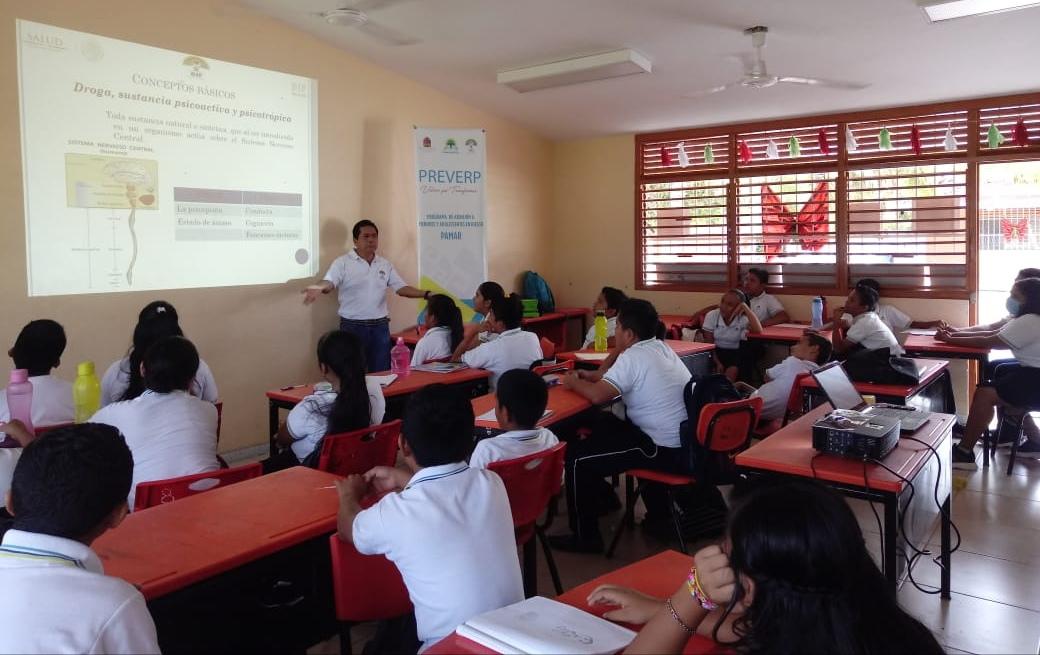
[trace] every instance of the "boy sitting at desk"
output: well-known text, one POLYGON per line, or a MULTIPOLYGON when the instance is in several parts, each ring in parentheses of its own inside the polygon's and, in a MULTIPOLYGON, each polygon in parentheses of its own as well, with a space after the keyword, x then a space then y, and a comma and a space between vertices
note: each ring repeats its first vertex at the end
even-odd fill
MULTIPOLYGON (((790 355, 779 363, 766 370, 766 382, 752 393, 752 397, 762 397, 763 405, 760 421, 772 421, 784 417, 791 392, 797 378, 802 373, 810 373, 829 361, 832 355, 832 346, 829 340, 815 332, 806 331, 799 340, 790 348, 790 355)), ((738 382, 737 387, 754 389, 743 383, 738 382)))
MULTIPOLYGON (((593 313, 603 310, 607 323, 607 333, 608 347, 613 347, 616 327, 618 309, 623 301, 627 300, 626 294, 619 289, 613 287, 605 286, 598 295, 593 306, 593 313)), ((582 347, 584 349, 592 347, 595 341, 595 325, 591 325, 587 332, 582 347)))
POLYGON ((470 467, 485 469, 491 462, 519 458, 549 449, 559 442, 552 430, 536 427, 545 412, 548 399, 548 388, 542 377, 528 370, 514 369, 504 373, 499 380, 496 392, 495 416, 498 423, 507 432, 478 442, 470 458, 470 467))
MULTIPOLYGON (((67 343, 64 328, 58 323, 49 319, 32 320, 22 328, 13 346, 8 352, 16 369, 27 369, 33 388, 31 419, 34 426, 38 427, 71 423, 74 418, 74 412, 71 383, 52 375, 53 370, 58 368, 67 343)), ((9 420, 10 414, 4 389, 0 389, 0 422, 9 420)))
POLYGON ((117 526, 126 515, 133 468, 131 452, 115 427, 97 424, 82 424, 49 432, 26 447, 18 463, 6 504, 15 521, 0 545, 0 586, 7 601, 0 615, 0 653, 159 653, 155 627, 141 593, 122 579, 105 576, 101 561, 89 545, 104 532, 117 526))
POLYGON ((355 474, 337 482, 340 498, 338 534, 343 541, 352 542, 359 553, 370 555, 384 555, 398 567, 414 606, 418 638, 428 647, 474 616, 523 600, 524 596, 510 507, 504 484, 497 474, 468 466, 465 461, 473 443, 474 417, 470 400, 444 384, 433 384, 411 395, 398 444, 407 468, 376 467, 361 476, 355 474), (390 492, 369 508, 362 511, 359 502, 366 494, 390 492))
POLYGON ((842 360, 860 350, 875 350, 887 347, 891 355, 902 355, 903 351, 891 329, 884 323, 875 311, 878 303, 878 294, 874 289, 864 286, 857 286, 849 293, 844 306, 836 309, 833 319, 834 327, 832 335, 833 349, 836 356, 842 360), (846 313, 852 316, 851 326, 847 328, 843 318, 846 313))

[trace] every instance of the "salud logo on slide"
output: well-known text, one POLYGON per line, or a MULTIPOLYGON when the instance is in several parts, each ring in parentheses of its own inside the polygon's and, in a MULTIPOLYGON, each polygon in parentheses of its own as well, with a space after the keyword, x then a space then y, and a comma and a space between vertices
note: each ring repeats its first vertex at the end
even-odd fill
POLYGON ((203 58, 196 56, 186 56, 183 61, 183 65, 188 66, 192 68, 191 76, 202 78, 202 70, 207 70, 210 68, 208 62, 203 58))

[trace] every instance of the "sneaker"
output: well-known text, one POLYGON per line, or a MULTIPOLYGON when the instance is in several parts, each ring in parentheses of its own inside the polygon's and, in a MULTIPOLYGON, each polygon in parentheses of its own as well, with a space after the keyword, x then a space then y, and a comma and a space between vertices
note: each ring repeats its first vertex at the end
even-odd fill
POLYGON ((959 445, 952 448, 952 467, 963 470, 977 470, 978 467, 973 450, 962 449, 959 445))
POLYGON ((553 549, 566 552, 583 553, 594 553, 599 554, 604 552, 604 545, 601 537, 583 539, 574 534, 567 534, 565 535, 552 535, 548 537, 548 542, 553 549))

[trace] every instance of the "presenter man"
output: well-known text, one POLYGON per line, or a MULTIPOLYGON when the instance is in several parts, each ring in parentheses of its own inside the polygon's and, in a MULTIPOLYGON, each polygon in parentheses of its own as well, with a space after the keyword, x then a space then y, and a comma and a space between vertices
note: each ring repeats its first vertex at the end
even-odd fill
POLYGON ((365 350, 369 373, 390 369, 390 337, 386 290, 391 287, 397 295, 410 298, 428 298, 431 292, 421 290, 406 284, 388 260, 376 254, 379 235, 377 226, 371 220, 361 220, 354 225, 352 232, 354 249, 334 260, 323 280, 318 284, 308 286, 303 291, 305 305, 311 305, 321 294, 328 294, 334 289, 338 289, 340 329, 353 333, 361 339, 365 350))

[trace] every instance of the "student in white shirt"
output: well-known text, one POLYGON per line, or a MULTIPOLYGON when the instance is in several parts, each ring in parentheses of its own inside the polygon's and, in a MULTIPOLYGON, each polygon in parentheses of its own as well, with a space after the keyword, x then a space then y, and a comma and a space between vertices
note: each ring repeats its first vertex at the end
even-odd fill
MULTIPOLYGON (((985 381, 976 388, 962 438, 952 452, 954 467, 975 469, 974 446, 992 421, 995 406, 1023 408, 1040 404, 1040 278, 1026 278, 1015 282, 1007 302, 1007 309, 1012 319, 998 329, 981 336, 976 333, 972 337, 941 330, 935 335, 938 340, 955 345, 985 348, 1010 348, 1017 362, 995 367, 993 378, 985 381)), ((1018 449, 1020 453, 1040 453, 1040 444, 1032 434, 1031 439, 1018 449)))
POLYGON ((276 443, 282 450, 277 456, 263 462, 266 473, 303 463, 316 467, 322 439, 327 435, 345 433, 381 423, 385 412, 385 401, 379 382, 365 376, 365 357, 360 340, 352 333, 336 330, 324 334, 317 344, 317 360, 323 379, 331 384, 329 391, 317 391, 301 400, 291 411, 276 436, 276 443))
POLYGON ((789 315, 776 297, 769 294, 766 289, 769 279, 769 272, 761 268, 749 268, 744 278, 744 291, 748 299, 747 303, 761 322, 763 327, 784 323, 790 321, 789 315))
MULTIPOLYGON (((958 327, 952 326, 945 321, 939 320, 937 328, 951 334, 959 334, 963 336, 970 336, 974 333, 983 333, 982 336, 994 330, 998 330, 1015 317, 1008 315, 1003 318, 992 323, 986 324, 980 324, 964 327, 958 327)), ((1017 282, 1024 279, 1033 278, 1040 278, 1040 268, 1027 267, 1019 270, 1014 281, 1017 282)))
POLYGON ((747 347, 747 334, 752 333, 761 333, 763 324, 747 303, 747 298, 741 290, 734 289, 725 293, 720 301, 719 307, 710 311, 705 318, 702 325, 702 331, 707 342, 714 343, 716 347, 713 352, 716 372, 724 374, 732 383, 747 373, 749 353, 747 347))
MULTIPOLYGON (((123 400, 130 400, 140 395, 145 389, 144 381, 140 371, 140 366, 145 353, 151 345, 163 338, 171 336, 184 336, 176 310, 170 303, 163 301, 155 301, 142 308, 133 336, 132 346, 127 356, 111 364, 103 376, 101 382, 102 389, 101 406, 123 400)), ((189 390, 195 396, 212 403, 218 401, 218 389, 212 373, 205 361, 200 358, 199 367, 189 390)))
MULTIPOLYGON (((621 303, 628 298, 621 290, 613 287, 605 286, 598 295, 593 306, 593 313, 603 310, 607 323, 608 348, 614 347, 614 337, 616 330, 617 314, 621 303)), ((595 343, 595 324, 587 330, 582 348, 590 348, 595 343)))
POLYGON ((533 333, 521 330, 522 306, 519 298, 515 293, 510 296, 493 301, 489 319, 493 331, 499 335, 497 339, 478 345, 471 350, 462 353, 456 358, 472 368, 482 368, 491 371, 490 386, 494 389, 498 379, 505 371, 517 368, 529 369, 532 363, 541 360, 543 356, 539 338, 533 333))
POLYGON ((425 324, 426 332, 419 340, 414 349, 411 363, 413 367, 434 360, 450 358, 463 339, 463 326, 461 312, 451 297, 441 294, 435 294, 430 297, 426 310, 425 324))
POLYGON ((478 441, 470 458, 470 466, 474 468, 486 468, 492 462, 519 458, 549 449, 559 443, 556 435, 548 429, 536 426, 545 411, 548 399, 548 388, 543 378, 528 370, 515 369, 505 372, 499 379, 496 391, 496 420, 505 432, 496 436, 478 441))
MULTIPOLYGON (((71 422, 75 419, 71 383, 53 376, 51 371, 60 365, 60 359, 66 347, 66 337, 63 327, 55 321, 46 318, 32 321, 23 327, 9 353, 16 369, 26 369, 33 388, 31 419, 34 427, 52 426, 71 422)), ((0 390, 0 423, 10 419, 5 390, 0 390)))
POLYGON ((834 327, 832 335, 834 354, 842 359, 860 350, 873 350, 888 348, 891 355, 901 355, 903 351, 891 329, 882 321, 875 311, 879 295, 870 287, 857 286, 849 293, 844 306, 836 309, 833 317, 834 327), (842 317, 847 313, 853 317, 851 326, 846 328, 842 317))
POLYGON ((418 637, 423 643, 421 651, 453 632, 461 624, 475 616, 522 600, 524 595, 508 497, 502 480, 495 473, 467 466, 465 461, 472 444, 474 417, 470 400, 453 388, 435 383, 413 394, 407 408, 399 444, 406 468, 376 467, 362 476, 353 475, 337 482, 340 498, 338 535, 365 555, 385 555, 399 569, 414 607, 418 637), (361 511, 360 500, 370 492, 388 493, 368 509, 361 511))
POLYGON ((498 338, 498 334, 492 331, 490 317, 492 303, 505 297, 504 291, 501 285, 493 281, 485 281, 478 286, 473 296, 474 321, 465 325, 462 343, 457 346, 453 352, 453 358, 457 359, 462 353, 471 349, 478 345, 498 338))
POLYGON ((791 348, 789 356, 766 371, 766 382, 751 395, 763 398, 763 407, 760 418, 764 421, 770 421, 784 417, 792 388, 798 375, 802 373, 810 373, 829 361, 832 353, 831 342, 816 332, 806 332, 791 348))
POLYGON ((117 402, 102 408, 91 418, 92 422, 112 425, 121 431, 134 456, 133 482, 128 501, 133 509, 137 483, 160 480, 216 470, 221 467, 216 457, 217 427, 217 410, 213 404, 194 397, 187 391, 199 365, 198 353, 193 344, 185 338, 176 336, 161 339, 146 351, 143 364, 146 391, 132 400, 117 402))
MULTIPOLYGON (((619 396, 624 401, 628 420, 624 421, 607 412, 601 412, 589 438, 568 443, 565 468, 569 519, 573 534, 555 536, 550 539, 554 547, 575 552, 602 552, 603 543, 598 524, 598 516, 611 508, 602 504, 614 495, 605 477, 633 468, 646 468, 678 472, 685 470, 680 437, 680 425, 687 417, 683 391, 692 378, 690 372, 670 347, 658 338, 662 328, 655 307, 645 300, 630 299, 621 304, 616 335, 618 356, 602 377, 567 375, 561 384, 600 406, 619 396)), ((653 497, 645 499, 649 512, 660 511, 660 506, 653 497)))
MULTIPOLYGON (((880 302, 881 287, 878 281, 871 278, 865 278, 858 281, 855 285, 868 287, 874 290, 879 296, 879 302, 875 310, 879 317, 890 329, 896 335, 912 328, 923 329, 939 328, 941 321, 915 321, 908 315, 893 305, 885 304, 880 302)), ((845 313, 843 319, 846 326, 850 326, 854 318, 845 313)))
POLYGON ((126 515, 133 465, 130 451, 116 428, 95 424, 82 424, 49 432, 27 447, 20 460, 5 504, 14 517, 13 527, 4 534, 0 551, 0 585, 6 601, 0 615, 0 653, 160 653, 155 627, 141 593, 124 580, 104 575, 102 562, 89 545, 107 530, 116 527, 126 515))

